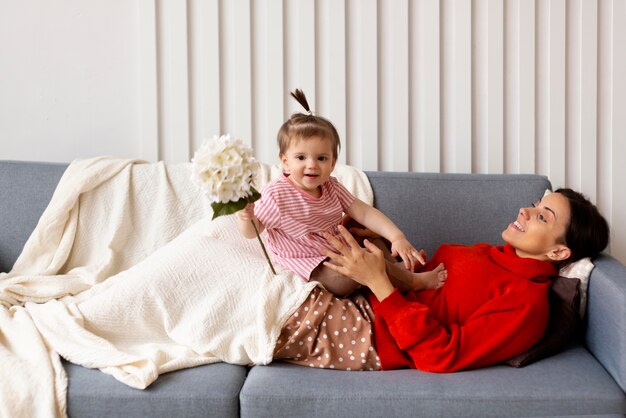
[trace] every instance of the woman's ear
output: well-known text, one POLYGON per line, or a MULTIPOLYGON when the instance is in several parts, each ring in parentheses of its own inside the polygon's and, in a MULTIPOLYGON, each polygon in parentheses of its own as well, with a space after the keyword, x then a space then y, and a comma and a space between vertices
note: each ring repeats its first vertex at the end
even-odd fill
POLYGON ((551 262, 558 262, 566 260, 571 256, 571 250, 565 245, 558 245, 550 251, 547 255, 551 262))

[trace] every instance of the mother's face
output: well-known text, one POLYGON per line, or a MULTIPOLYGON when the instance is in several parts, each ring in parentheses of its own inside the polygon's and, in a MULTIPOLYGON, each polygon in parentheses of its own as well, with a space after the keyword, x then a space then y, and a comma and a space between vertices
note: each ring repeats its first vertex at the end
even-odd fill
POLYGON ((518 256, 556 262, 570 258, 571 252, 565 243, 565 235, 570 219, 570 209, 569 202, 566 197, 558 193, 551 193, 530 207, 520 209, 517 219, 502 232, 502 239, 514 247, 518 256))

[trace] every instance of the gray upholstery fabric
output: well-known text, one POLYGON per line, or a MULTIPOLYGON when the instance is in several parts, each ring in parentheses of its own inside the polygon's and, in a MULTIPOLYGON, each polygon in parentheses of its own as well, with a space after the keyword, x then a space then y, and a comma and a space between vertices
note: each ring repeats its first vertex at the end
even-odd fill
POLYGON ((501 244, 500 233, 516 218, 519 208, 537 201, 551 185, 546 177, 531 175, 496 175, 366 172, 374 191, 376 206, 399 226, 415 246, 425 249, 428 255, 432 255, 438 246, 443 243, 472 244, 482 242, 501 244))
POLYGON ((626 347, 626 272, 623 265, 610 256, 604 255, 594 261, 595 267, 590 277, 588 292, 586 343, 589 349, 604 366, 626 393, 626 353, 616 347, 626 347))
POLYGON ((525 368, 518 369, 502 366, 449 374, 434 374, 411 370, 400 370, 381 372, 349 372, 314 369, 277 362, 265 367, 254 367, 250 372, 241 391, 241 417, 286 417, 307 416, 375 417, 382 416, 430 417, 543 416, 617 414, 626 412, 626 400, 624 394, 598 362, 582 346, 574 346, 558 356, 542 360, 525 368))
POLYGON ((154 417, 172 418, 217 416, 222 417, 239 417, 239 400, 238 396, 247 372, 245 367, 220 363, 176 371, 162 375, 150 386, 143 391, 130 388, 98 370, 90 369, 68 363, 64 364, 69 379, 68 392, 68 415, 73 418, 154 417))
POLYGON ((0 166, 0 272, 7 272, 11 269, 21 250, 37 223, 42 212, 48 204, 57 184, 66 168, 67 164, 61 164, 1 161, 0 166))

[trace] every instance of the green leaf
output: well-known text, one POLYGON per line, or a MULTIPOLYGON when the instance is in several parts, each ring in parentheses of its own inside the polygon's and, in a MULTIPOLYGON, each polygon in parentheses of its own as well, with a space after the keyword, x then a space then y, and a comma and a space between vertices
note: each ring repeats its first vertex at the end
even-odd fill
POLYGON ((212 220, 220 216, 226 215, 230 215, 245 208, 248 203, 252 203, 259 199, 261 195, 257 190, 252 187, 251 190, 252 193, 246 197, 242 198, 237 201, 233 201, 225 203, 217 202, 212 203, 211 206, 213 210, 213 215, 212 220))
POLYGON ((261 195, 254 187, 251 187, 251 191, 252 193, 247 198, 248 203, 252 203, 260 199, 261 195))

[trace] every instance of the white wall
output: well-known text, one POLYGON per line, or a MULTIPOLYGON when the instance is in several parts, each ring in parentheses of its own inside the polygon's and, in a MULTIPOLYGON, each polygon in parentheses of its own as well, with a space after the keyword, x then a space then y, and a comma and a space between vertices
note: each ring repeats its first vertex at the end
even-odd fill
POLYGON ((556 187, 567 186, 581 190, 600 206, 613 227, 611 253, 626 263, 626 189, 622 184, 626 171, 626 0, 112 0, 0 0, 0 159, 63 161, 103 154, 172 162, 187 161, 204 136, 229 132, 251 143, 261 161, 276 162, 275 134, 282 121, 297 108, 287 91, 303 87, 315 111, 334 120, 343 141, 341 161, 369 170, 499 173, 536 173, 548 175, 556 187))
POLYGON ((138 154, 140 107, 138 87, 138 51, 140 47, 137 8, 132 2, 99 0, 68 0, 60 1, 26 0, 20 1, 0 0, 0 158, 63 161, 86 155, 112 154, 134 156, 138 154))

